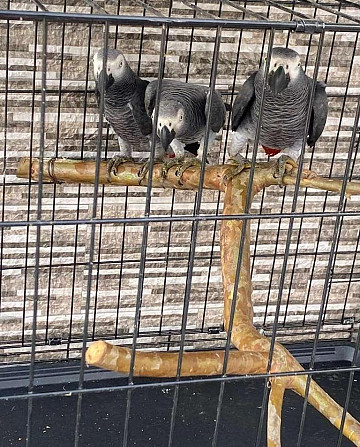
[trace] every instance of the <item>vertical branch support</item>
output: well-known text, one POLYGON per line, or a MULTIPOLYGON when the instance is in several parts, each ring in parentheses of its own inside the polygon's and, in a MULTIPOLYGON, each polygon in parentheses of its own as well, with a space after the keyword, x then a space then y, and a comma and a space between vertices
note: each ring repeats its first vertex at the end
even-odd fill
POLYGON ((281 416, 283 400, 285 389, 284 385, 282 383, 280 379, 275 379, 269 382, 271 387, 268 404, 268 410, 267 433, 267 447, 281 447, 281 416))

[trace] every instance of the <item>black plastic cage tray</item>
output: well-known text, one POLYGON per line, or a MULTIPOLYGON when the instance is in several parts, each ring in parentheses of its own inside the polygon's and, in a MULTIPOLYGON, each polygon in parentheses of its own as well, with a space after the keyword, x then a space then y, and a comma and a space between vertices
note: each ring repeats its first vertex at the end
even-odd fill
MULTIPOLYGON (((38 447, 49 446, 69 447, 74 445, 78 395, 71 392, 76 390, 80 366, 78 361, 51 363, 36 364, 35 393, 45 392, 68 391, 66 395, 33 399, 32 440, 38 447)), ((79 438, 79 446, 111 446, 122 444, 128 390, 115 388, 128 385, 127 376, 93 368, 87 368, 85 377, 79 438)), ((129 420, 128 446, 143 446, 166 447, 168 442, 174 387, 163 381, 160 386, 154 379, 137 379, 134 384, 139 386, 132 391, 132 401, 129 420)), ((217 446, 249 447, 255 445, 265 383, 263 379, 243 377, 226 382, 217 446)), ((177 447, 192 446, 196 447, 211 446, 216 417, 216 410, 221 382, 214 380, 193 383, 186 382, 180 385, 178 405, 172 444, 177 447)), ((11 398, 0 405, 0 446, 26 445, 27 399, 10 399, 17 394, 26 393, 29 369, 27 365, 4 366, 0 370, 0 395, 7 395, 11 398)), ((337 368, 345 368, 350 366, 354 350, 354 345, 339 343, 322 343, 318 348, 316 358, 316 369, 333 371, 328 373, 315 374, 313 378, 343 406, 350 373, 337 368)), ((317 447, 320 441, 327 447, 335 446, 352 447, 352 443, 344 437, 338 445, 339 432, 314 409, 308 405, 302 440, 302 446, 317 447)), ((303 404, 303 399, 293 393, 286 393, 283 411, 282 427, 283 447, 295 446, 303 404)), ((360 389, 358 382, 360 374, 357 370, 354 376, 348 410, 356 417, 360 411, 360 389)), ((311 345, 297 344, 288 347, 290 351, 302 363, 310 361, 311 345)), ((264 426, 261 447, 266 445, 265 430, 264 426)))
MULTIPOLYGON (((80 361, 76 360, 69 361, 36 363, 34 383, 35 387, 51 385, 76 383, 79 379, 80 365, 80 361)), ((355 345, 351 343, 337 342, 330 343, 320 342, 316 350, 315 362, 320 363, 325 365, 339 363, 337 364, 344 365, 353 363, 353 366, 360 366, 360 352, 354 362, 355 345)), ((29 363, 20 364, 6 365, 0 367, 0 390, 1 394, 7 394, 7 390, 18 388, 28 387, 29 383, 29 371, 30 367, 29 363)), ((310 363, 313 347, 311 343, 299 343, 286 346, 290 353, 302 364, 306 364, 310 363)), ((90 367, 85 370, 85 381, 98 381, 116 379, 120 377, 127 377, 127 375, 104 370, 93 367, 90 367)))

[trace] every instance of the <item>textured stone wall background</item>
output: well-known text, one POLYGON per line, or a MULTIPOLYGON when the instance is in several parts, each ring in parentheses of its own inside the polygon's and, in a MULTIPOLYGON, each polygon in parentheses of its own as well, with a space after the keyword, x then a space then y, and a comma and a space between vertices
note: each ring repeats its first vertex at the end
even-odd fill
MULTIPOLYGON (((16 164, 20 156, 37 155, 39 150, 41 67, 42 48, 41 24, 1 21, 0 26, 0 132, 1 212, 3 222, 36 219, 37 185, 15 178, 16 164)), ((91 56, 103 43, 103 26, 50 23, 48 27, 45 156, 53 156, 94 158, 98 116, 93 90, 91 56)), ((43 226, 41 230, 38 329, 38 358, 76 356, 83 327, 88 269, 87 265, 91 230, 89 225, 43 226)), ((142 230, 142 225, 103 224, 97 227, 91 298, 89 338, 118 338, 120 343, 127 343, 132 330, 138 281, 142 230)), ((176 331, 180 330, 192 223, 151 223, 146 263, 139 342, 140 346, 176 346, 176 331)), ((335 218, 296 218, 282 299, 279 334, 281 340, 311 340, 315 329, 333 235, 335 218)), ((355 33, 325 34, 319 78, 327 82, 330 112, 325 130, 313 153, 308 149, 306 163, 323 175, 342 176, 349 150, 360 86, 360 47, 355 33)), ((0 351, 2 361, 27 359, 32 323, 36 228, 10 225, 0 229, 1 256, 0 351)), ((187 345, 200 347, 221 343, 224 334, 208 335, 208 328, 220 327, 222 322, 221 272, 219 257, 218 226, 210 221, 200 223, 189 308, 187 345)), ((327 309, 321 334, 323 338, 351 338, 354 319, 359 320, 359 217, 344 217, 341 222, 336 261, 332 270, 327 309)), ((255 323, 271 334, 289 220, 268 219, 252 222, 252 240, 255 323)), ((187 69, 190 82, 209 84, 215 33, 213 29, 190 29, 170 28, 166 55, 165 76, 186 80, 187 69)), ((264 40, 267 48, 268 34, 255 30, 243 31, 223 30, 216 86, 228 101, 236 74, 235 92, 260 62, 264 40), (235 63, 240 39, 240 61, 235 74, 235 63)), ((110 26, 109 44, 122 50, 132 66, 143 78, 152 79, 157 76, 161 29, 130 26, 110 26)), ((42 219, 89 219, 92 213, 93 186, 63 185, 43 185, 42 219)), ((127 188, 99 188, 98 218, 143 216, 146 189, 141 187, 127 188)), ((195 192, 152 190, 152 215, 188 215, 193 213, 195 192)), ((319 37, 277 31, 274 45, 289 45, 300 53, 309 75, 313 72, 319 37)), ((272 187, 254 201, 253 212, 289 212, 294 189, 272 187)), ((300 192, 298 211, 337 211, 339 196, 316 191, 300 192)), ((211 214, 222 213, 218 192, 204 191, 201 212, 211 214)), ((275 20, 290 20, 290 14, 258 3, 250 4, 249 9, 275 20)), ((229 135, 226 126, 209 155, 211 162, 222 162, 229 135)), ((116 154, 117 142, 110 128, 103 139, 103 157, 116 154)), ((91 13, 91 8, 83 1, 66 1, 66 12, 91 13)), ((120 4, 120 14, 143 15, 144 8, 127 1, 120 4)), ((177 0, 173 4, 172 15, 193 17, 194 11, 177 0)), ((244 14, 223 3, 221 17, 241 18, 244 14)), ((202 1, 197 4, 207 11, 218 15, 219 2, 202 1)), ((360 157, 355 150, 351 167, 353 178, 359 178, 360 157)), ((336 15, 317 9, 316 17, 326 22, 336 22, 336 15)), ((11 9, 37 9, 33 3, 12 1, 11 9)), ((98 1, 108 13, 117 13, 117 3, 110 1, 98 1)), ((152 1, 151 5, 167 16, 169 2, 152 1)), ((354 197, 346 202, 346 211, 359 210, 359 198, 354 197)), ((58 1, 44 4, 51 11, 64 11, 64 3, 58 1)), ((360 8, 342 7, 342 11, 360 19, 360 8)), ((295 10, 312 17, 314 13, 310 4, 295 10)), ((8 2, 0 1, 0 9, 9 9, 8 2)), ((339 24, 350 21, 339 17, 339 24)))

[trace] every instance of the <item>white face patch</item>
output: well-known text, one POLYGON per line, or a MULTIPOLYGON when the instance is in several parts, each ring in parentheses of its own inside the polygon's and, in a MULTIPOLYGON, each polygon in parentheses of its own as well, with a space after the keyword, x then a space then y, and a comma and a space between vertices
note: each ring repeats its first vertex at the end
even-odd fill
POLYGON ((178 119, 180 126, 184 120, 184 110, 182 108, 178 111, 177 118, 178 119))
POLYGON ((157 125, 158 133, 159 135, 161 130, 164 126, 167 127, 170 132, 173 128, 175 132, 176 130, 176 120, 174 117, 170 116, 165 116, 160 114, 159 113, 157 125))
POLYGON ((289 75, 290 79, 291 80, 292 80, 296 79, 300 72, 301 66, 300 57, 298 56, 295 58, 282 58, 278 56, 274 56, 276 57, 272 57, 270 62, 269 73, 273 71, 274 73, 281 65, 285 71, 285 75, 289 75))
MULTIPOLYGON (((125 65, 124 55, 120 54, 115 58, 116 59, 112 58, 107 60, 106 67, 106 71, 108 75, 112 75, 115 79, 121 77, 122 71, 125 65)), ((98 80, 101 71, 103 67, 103 54, 101 50, 94 54, 93 60, 94 70, 94 74, 95 80, 98 80)))
POLYGON ((94 70, 94 76, 97 81, 99 79, 99 75, 102 67, 102 61, 99 60, 98 54, 97 52, 94 56, 93 60, 94 70))
POLYGON ((157 125, 158 133, 160 133, 162 126, 166 126, 170 131, 173 130, 178 133, 183 124, 184 120, 184 112, 182 108, 178 109, 177 108, 168 107, 162 103, 160 103, 160 107, 157 125))

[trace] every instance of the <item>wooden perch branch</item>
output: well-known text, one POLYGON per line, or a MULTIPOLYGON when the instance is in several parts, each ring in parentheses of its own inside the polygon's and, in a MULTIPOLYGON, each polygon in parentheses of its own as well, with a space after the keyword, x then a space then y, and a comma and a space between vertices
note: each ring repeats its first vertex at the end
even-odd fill
MULTIPOLYGON (((88 364, 115 371, 129 373, 131 355, 131 349, 110 344, 104 341, 96 341, 90 345, 86 353, 86 361, 88 364)), ((134 372, 134 376, 150 377, 172 377, 176 376, 178 360, 178 352, 152 352, 136 351, 135 359, 134 372)), ((218 375, 222 374, 224 358, 224 351, 214 350, 215 351, 192 352, 184 352, 181 371, 181 376, 203 376, 218 375)), ((268 358, 266 353, 230 351, 229 361, 227 367, 227 374, 255 374, 260 372, 266 366, 268 358)))
MULTIPOLYGON (((60 158, 52 159, 46 158, 43 165, 43 182, 89 183, 93 185, 95 175, 96 163, 92 161, 73 160, 60 158)), ((166 179, 162 178, 161 173, 162 163, 155 163, 152 182, 152 187, 171 188, 193 190, 198 187, 200 170, 198 166, 191 167, 184 172, 183 179, 183 185, 179 185, 175 167, 170 169, 166 179)), ((110 182, 106 174, 106 162, 102 161, 100 165, 100 172, 99 183, 104 185, 131 186, 139 186, 138 172, 143 164, 127 162, 120 166, 116 176, 111 173, 110 182)), ((228 164, 226 165, 212 165, 206 167, 204 182, 204 189, 225 191, 224 175, 235 166, 228 164)), ((336 192, 341 192, 342 181, 320 177, 312 179, 302 179, 299 186, 336 192)), ((17 176, 21 178, 29 178, 29 171, 33 180, 38 180, 39 161, 35 158, 24 157, 18 162, 17 176)), ((278 184, 278 180, 273 177, 274 162, 258 163, 258 169, 268 171, 267 186, 278 184)), ((348 182, 346 191, 347 195, 360 195, 360 182, 348 182)), ((290 175, 285 175, 282 180, 283 185, 294 185, 297 177, 290 175)), ((147 183, 147 177, 141 182, 144 187, 147 183)))
MULTIPOLYGON (((43 168, 43 182, 50 182, 85 183, 94 184, 96 165, 95 161, 87 161, 63 159, 44 159, 43 168)), ((199 180, 199 167, 192 167, 185 171, 183 178, 183 185, 179 185, 178 178, 175 174, 176 167, 171 168, 165 180, 162 176, 162 164, 157 162, 154 166, 152 184, 153 188, 172 188, 188 190, 193 190, 198 188, 199 180)), ((107 172, 107 163, 103 161, 100 163, 99 184, 121 186, 139 186, 139 178, 138 173, 143 164, 128 162, 119 166, 116 177, 113 173, 108 179, 107 172)), ((204 186, 206 189, 217 190, 225 190, 225 185, 222 179, 230 166, 209 166, 206 171, 204 186)), ((38 159, 32 159, 25 157, 19 160, 17 172, 17 176, 21 178, 29 178, 29 173, 31 169, 31 178, 38 181, 39 175, 39 163, 38 159)), ((142 186, 147 186, 147 176, 142 182, 142 186)))
MULTIPOLYGON (((328 419, 336 428, 340 429, 342 416, 343 412, 343 408, 338 404, 313 380, 311 379, 309 395, 309 403, 328 419)), ((360 446, 360 423, 347 412, 343 432, 346 437, 353 442, 356 446, 360 446)), ((293 384, 291 388, 303 397, 305 396, 306 382, 306 376, 296 376, 293 384)))
MULTIPOLYGON (((236 299, 236 304, 231 339, 234 345, 241 351, 269 352, 270 341, 256 331, 252 323, 253 311, 251 297, 252 289, 250 269, 250 222, 246 221, 247 226, 239 284, 236 299)), ((224 321, 225 329, 228 328, 235 281, 237 258, 239 253, 241 234, 243 227, 243 222, 239 220, 222 221, 220 232, 220 243, 224 297, 224 321)), ((224 200, 224 214, 243 214, 246 201, 248 172, 243 172, 227 185, 224 200)), ((341 420, 342 408, 323 390, 311 379, 309 402, 334 425, 339 429, 341 420)), ((270 372, 289 372, 303 369, 293 356, 281 345, 276 343, 270 372)), ((285 388, 294 390, 303 397, 305 396, 306 382, 306 376, 289 376, 277 379, 277 384, 281 384, 285 388)), ((345 422, 344 435, 353 441, 355 445, 360 446, 360 424, 351 415, 347 414, 345 422)), ((252 189, 253 196, 272 182, 271 175, 264 169, 255 171, 252 189)))
POLYGON ((283 400, 285 388, 279 379, 271 380, 271 388, 269 396, 268 409, 268 420, 267 429, 268 447, 281 447, 281 417, 283 400))
MULTIPOLYGON (((232 343, 238 350, 230 352, 227 374, 247 374, 266 373, 271 340, 259 334, 253 325, 252 288, 250 269, 250 223, 248 219, 244 224, 241 220, 225 220, 221 222, 220 240, 224 301, 224 310, 223 314, 225 329, 229 330, 230 314, 233 300, 236 299, 235 311, 231 336, 232 343), (241 235, 245 225, 246 230, 239 284, 236 297, 234 297, 234 286, 241 235)), ((307 376, 290 374, 303 369, 294 357, 281 345, 276 342, 270 372, 289 372, 289 375, 273 379, 268 408, 268 447, 281 447, 281 409, 285 389, 290 389, 305 397, 307 376)), ((224 191, 224 215, 240 215, 244 213, 250 170, 246 169, 226 184, 224 177, 234 166, 228 165, 206 167, 203 188, 224 191)), ((53 160, 45 159, 43 165, 43 181, 61 181, 81 183, 94 183, 95 171, 95 162, 63 159, 53 160)), ((148 352, 136 351, 135 358, 134 375, 156 377, 175 377, 178 359, 178 352, 148 352)), ((116 371, 129 372, 131 353, 130 349, 112 345, 99 340, 89 347, 86 354, 86 360, 89 364, 116 371)), ((218 351, 184 352, 181 372, 181 376, 217 375, 222 373, 224 352, 218 351)), ((162 178, 162 164, 155 164, 152 182, 153 187, 162 187, 197 190, 200 170, 198 166, 187 169, 184 173, 182 180, 183 185, 179 185, 175 167, 170 169, 166 179, 162 178)), ((317 384, 312 379, 310 385, 309 402, 335 426, 340 428, 343 409, 317 384)), ((141 165, 134 163, 126 163, 120 166, 117 174, 107 178, 105 161, 100 163, 100 184, 135 186, 139 184, 138 172, 141 165)), ((277 184, 279 180, 274 177, 275 162, 258 163, 255 169, 251 194, 252 198, 260 191, 268 186, 277 184)), ((302 179, 299 186, 337 192, 342 190, 342 181, 317 177, 310 179, 302 179)), ((39 163, 37 159, 22 158, 19 163, 17 175, 27 179, 30 172, 32 179, 37 180, 39 175, 39 163)), ((343 432, 355 445, 360 447, 360 423, 347 413, 343 432)), ((360 182, 348 182, 346 190, 347 196, 360 193, 360 182)), ((282 179, 283 185, 294 185, 297 180, 294 176, 287 174, 282 179)), ((148 183, 145 177, 143 185, 148 183)))

